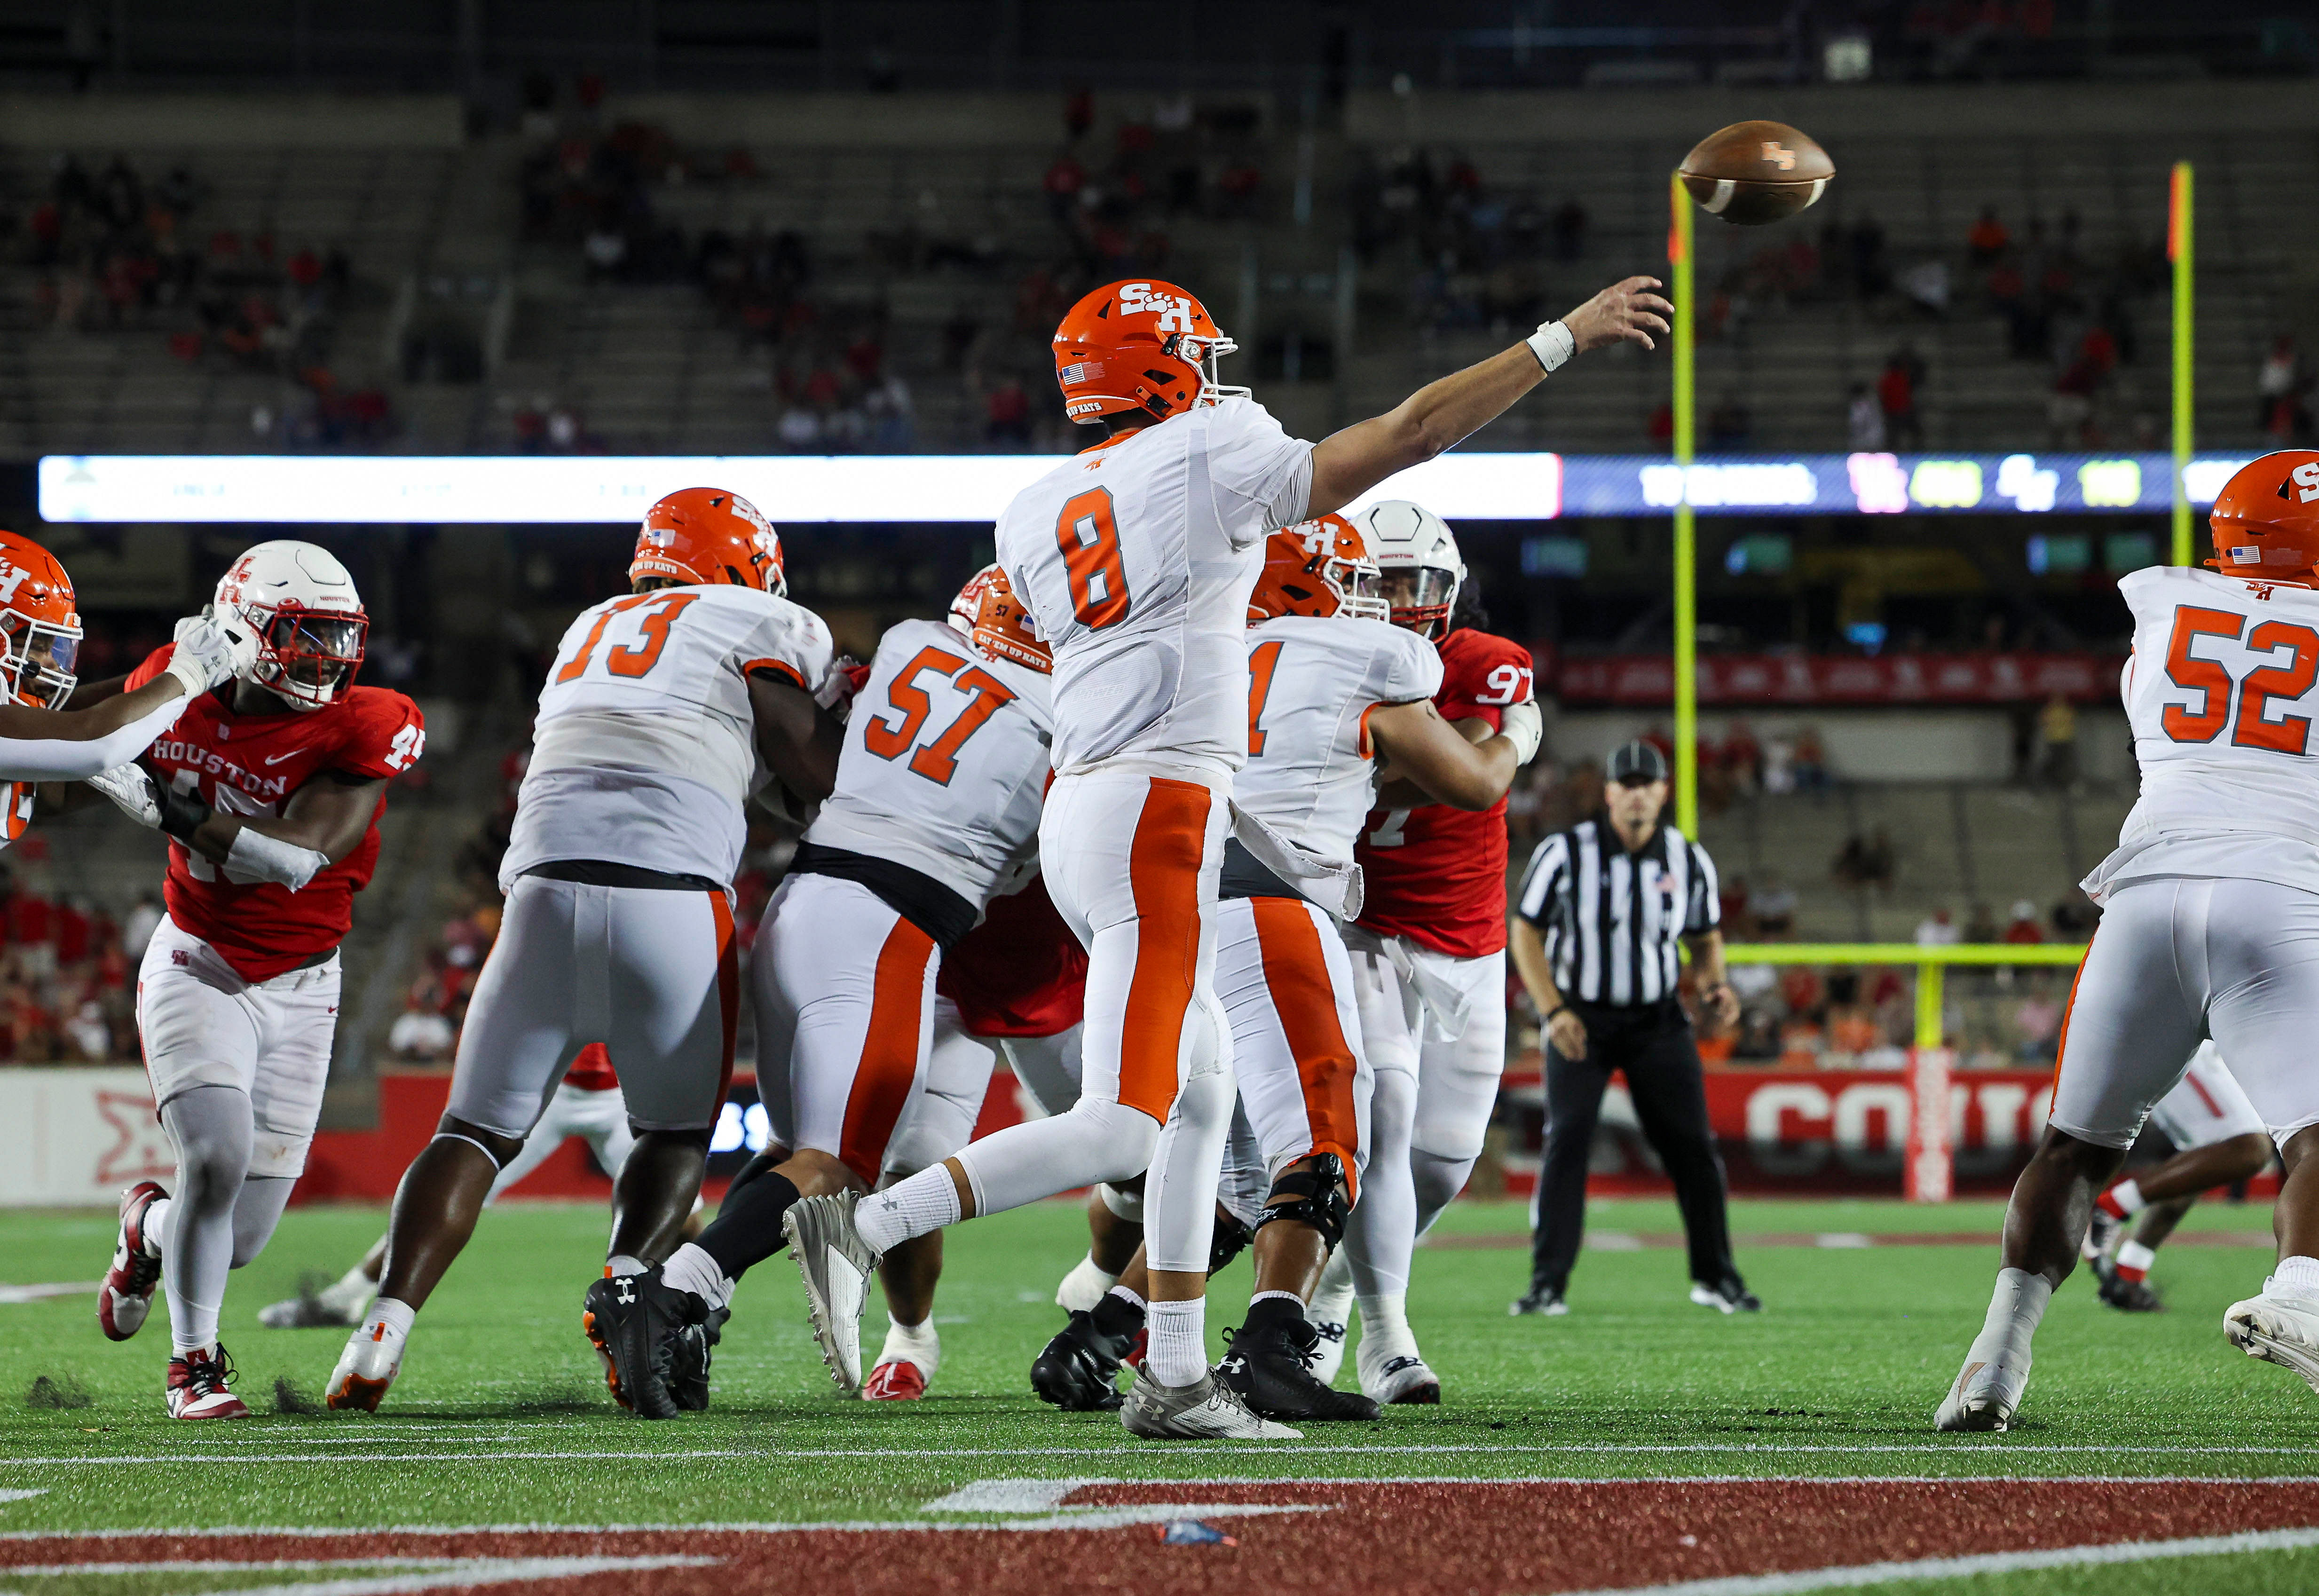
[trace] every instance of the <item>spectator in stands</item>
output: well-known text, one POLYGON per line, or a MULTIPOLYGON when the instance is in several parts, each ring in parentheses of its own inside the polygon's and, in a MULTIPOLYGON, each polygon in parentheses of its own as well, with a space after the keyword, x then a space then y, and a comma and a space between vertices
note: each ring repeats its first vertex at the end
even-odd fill
POLYGON ((2045 940, 2035 902, 2024 899, 2014 903, 2010 922, 2005 929, 2001 941, 2008 944, 2035 945, 2043 943, 2045 940))
POLYGON ((2078 777, 2077 712, 2066 695, 2057 692, 2052 695, 2039 712, 2037 725, 2039 749, 2037 763, 2039 776, 2044 784, 2064 789, 2074 786, 2078 777))
POLYGON ((2101 911, 2079 889, 2073 889, 2056 903, 2051 915, 2051 924, 2057 940, 2066 942, 2087 941, 2099 922, 2101 911))
POLYGON ((1923 947, 1954 946, 1963 941, 1963 935, 1947 907, 1934 908, 1914 929, 1913 939, 1917 945, 1923 947))
POLYGON ((1760 788, 1762 774, 1763 751, 1748 722, 1743 719, 1735 719, 1729 723, 1722 748, 1721 762, 1731 779, 1736 795, 1742 798, 1751 796, 1760 788))
POLYGON ((1851 386, 1846 405, 1847 440, 1849 448, 1856 452, 1881 452, 1887 447, 1887 431, 1883 412, 1877 398, 1866 383, 1854 382, 1851 386))
POLYGON ((1975 902, 1967 923, 1964 938, 1965 942, 1975 944, 1995 943, 2000 940, 2001 933, 1991 906, 1985 902, 1975 902))
POLYGON ((2005 254, 2011 242, 2009 232, 1999 218, 1993 206, 1984 206, 1979 217, 1968 233, 1967 243, 1969 258, 1975 266, 1990 266, 2005 254))
POLYGON ((1897 450, 1922 448, 1923 434, 1918 413, 1917 391, 1923 378, 1923 363, 1908 346, 1890 354, 1878 380, 1877 395, 1890 446, 1897 450))
POLYGON ((440 993, 431 981, 421 980, 407 994, 405 1009, 390 1028, 387 1047, 397 1058, 420 1061, 436 1061, 449 1056, 456 1043, 456 1031, 450 1019, 439 1009, 440 993))
POLYGON ((2019 1056, 2022 1063, 2035 1067, 2052 1063, 2053 1058, 2055 1042, 2062 1014, 2062 1007, 2041 984, 2019 1003, 2014 1014, 2014 1023, 2019 1037, 2019 1056))
POLYGON ((1791 764, 1795 786, 1800 790, 1811 791, 1827 788, 1829 779, 1824 749, 1817 727, 1807 726, 1798 730, 1792 745, 1791 764))
POLYGON ((1042 187, 1047 196, 1051 217, 1059 225, 1069 227, 1078 216, 1082 194, 1087 185, 1086 170, 1068 150, 1059 154, 1047 169, 1042 181, 1042 187))
POLYGON ((158 894, 149 889, 142 893, 122 924, 122 950, 132 963, 140 961, 164 912, 158 894))
POLYGON ((1768 873, 1761 885, 1751 889, 1747 901, 1747 913, 1758 934, 1768 939, 1782 937, 1792 932, 1798 902, 1797 896, 1776 873, 1768 873))
POLYGON ((1854 833, 1848 837, 1831 864, 1831 874, 1840 885, 1860 889, 1876 887, 1889 890, 1892 885, 1896 866, 1894 847, 1886 831, 1880 827, 1871 836, 1854 833))
POLYGON ((1095 103, 1091 89, 1082 86, 1073 91, 1065 101, 1063 119, 1067 138, 1074 141, 1082 138, 1092 129, 1095 119, 1095 103))
POLYGON ((2258 374, 2258 426, 2281 445, 2307 442, 2314 429, 2305 398, 2314 382, 2291 337, 2283 333, 2276 338, 2258 374))

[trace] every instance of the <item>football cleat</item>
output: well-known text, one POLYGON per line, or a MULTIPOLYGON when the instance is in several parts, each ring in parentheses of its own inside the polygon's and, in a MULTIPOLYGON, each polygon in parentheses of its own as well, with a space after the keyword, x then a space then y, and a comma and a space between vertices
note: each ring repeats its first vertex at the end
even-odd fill
POLYGON ((1714 1285, 1694 1282, 1690 1292, 1690 1301, 1696 1305, 1713 1308, 1724 1314, 1761 1312, 1763 1304, 1737 1276, 1733 1276, 1714 1285))
POLYGON ((665 1285, 657 1265, 641 1275, 608 1276, 591 1284, 583 1300, 582 1330, 606 1365, 608 1385, 618 1404, 648 1420, 673 1419, 682 1409, 672 1386, 682 1387, 706 1404, 707 1303, 696 1294, 665 1285))
POLYGON ((878 1267, 880 1255, 860 1236, 853 1219, 859 1195, 849 1191, 804 1199, 793 1204, 783 1217, 783 1234, 802 1276, 808 1301, 808 1319, 834 1382, 848 1396, 860 1393, 862 1381, 859 1324, 866 1303, 867 1284, 878 1267))
POLYGON ((152 1203, 169 1195, 157 1182, 144 1181, 129 1188, 120 1200, 116 1246, 112 1263, 98 1291, 98 1319, 104 1336, 117 1341, 131 1338, 146 1321, 162 1270, 158 1247, 151 1247, 144 1222, 152 1203))
POLYGON ((1548 1286, 1533 1285, 1520 1297, 1509 1305, 1510 1316, 1562 1316, 1568 1314, 1569 1309, 1563 1292, 1548 1286))
POLYGON ((1346 1322, 1313 1321, 1312 1325, 1317 1338, 1314 1360, 1311 1366, 1313 1377, 1324 1384, 1332 1384, 1343 1364, 1349 1326, 1346 1322))
POLYGON ((730 1308, 711 1308, 701 1324, 687 1326, 680 1333, 668 1384, 670 1393, 679 1408, 688 1411, 705 1411, 710 1404, 708 1376, 715 1347, 720 1343, 722 1326, 730 1319, 730 1308))
MULTIPOLYGON (((1371 1359, 1365 1356, 1356 1357, 1362 1391, 1376 1402, 1390 1405, 1438 1405, 1441 1400, 1439 1379, 1420 1356, 1411 1352, 1371 1359)), ((1369 1342, 1365 1339, 1359 1350, 1366 1355, 1369 1342)))
POLYGON ((1317 1329, 1299 1317, 1258 1331, 1226 1330, 1230 1349, 1213 1372, 1215 1378, 1237 1393, 1253 1411, 1267 1419, 1293 1420, 1351 1421, 1375 1420, 1380 1417, 1379 1402, 1363 1394, 1338 1391, 1320 1382, 1313 1370, 1319 1356, 1317 1329))
POLYGON ((2091 1267, 2097 1278, 2099 1300, 2107 1305, 2125 1312, 2145 1312, 2163 1311, 2164 1304, 2157 1293, 2143 1280, 2125 1278, 2110 1258, 2104 1256, 2091 1259, 2091 1267))
POLYGON ((2097 1204, 2092 1212, 2086 1238, 2081 1245, 2081 1256, 2086 1262, 2097 1262, 2107 1257, 2124 1228, 2124 1221, 2109 1213, 2097 1204))
POLYGON ((2226 1339, 2251 1357, 2271 1362, 2296 1372, 2315 1391, 2319 1391, 2319 1295, 2267 1285, 2262 1294, 2233 1304, 2224 1314, 2224 1327, 2226 1339))
POLYGON ((863 1385, 861 1394, 865 1401, 911 1401, 924 1398, 927 1389, 927 1375, 915 1364, 904 1358, 879 1363, 863 1385))
POLYGON ((1146 1368, 1139 1372, 1120 1409, 1123 1426, 1131 1433, 1149 1438, 1303 1439, 1300 1430, 1263 1418, 1253 1412, 1237 1392, 1209 1370, 1192 1386, 1170 1387, 1160 1385, 1146 1368))
POLYGON ((250 1410, 229 1388, 238 1373, 221 1343, 212 1348, 174 1357, 168 1366, 167 1379, 167 1406, 171 1418, 184 1420, 222 1420, 251 1417, 250 1410))
POLYGON ((383 1325, 358 1327, 347 1342, 326 1387, 325 1402, 331 1410, 374 1411, 397 1375, 408 1338, 392 1335, 383 1325))
POLYGON ((1111 1335, 1096 1327, 1091 1312, 1073 1311, 1065 1327, 1051 1339, 1033 1364, 1030 1382, 1040 1399, 1069 1411, 1117 1410, 1123 1401, 1116 1387, 1117 1374, 1143 1332, 1141 1327, 1128 1334, 1111 1335))
POLYGON ((2005 1358, 1967 1363, 1936 1412, 1936 1429, 1940 1430, 1989 1432, 2008 1430, 2025 1392, 2030 1368, 2030 1357, 2026 1347, 2017 1360, 2005 1358))
POLYGON ((257 1320, 263 1328, 356 1328, 363 1324, 368 1307, 367 1301, 349 1306, 335 1305, 321 1294, 303 1294, 266 1305, 258 1312, 257 1320))

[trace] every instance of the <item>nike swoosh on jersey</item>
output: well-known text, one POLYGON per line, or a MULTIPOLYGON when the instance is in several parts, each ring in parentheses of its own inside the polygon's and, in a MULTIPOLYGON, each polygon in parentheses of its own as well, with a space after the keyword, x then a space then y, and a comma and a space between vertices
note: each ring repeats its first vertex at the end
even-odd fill
POLYGON ((286 760, 295 757, 300 751, 294 750, 283 755, 267 757, 261 762, 269 767, 286 760))

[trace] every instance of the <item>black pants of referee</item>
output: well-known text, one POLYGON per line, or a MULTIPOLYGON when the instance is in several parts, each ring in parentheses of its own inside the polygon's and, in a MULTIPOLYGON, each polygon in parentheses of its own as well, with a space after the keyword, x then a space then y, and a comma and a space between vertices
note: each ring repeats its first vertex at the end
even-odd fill
POLYGON ((1604 1091, 1613 1072, 1623 1072, 1640 1127, 1674 1186, 1687 1236, 1691 1276, 1712 1287, 1737 1276, 1728 1223, 1725 1172, 1712 1138, 1700 1060, 1690 1024, 1675 1005, 1621 1008, 1575 1004, 1572 1007, 1588 1032, 1586 1058, 1570 1060, 1548 1045, 1544 1079, 1548 1122, 1533 1249, 1532 1285, 1564 1292, 1582 1244, 1590 1150, 1604 1091))

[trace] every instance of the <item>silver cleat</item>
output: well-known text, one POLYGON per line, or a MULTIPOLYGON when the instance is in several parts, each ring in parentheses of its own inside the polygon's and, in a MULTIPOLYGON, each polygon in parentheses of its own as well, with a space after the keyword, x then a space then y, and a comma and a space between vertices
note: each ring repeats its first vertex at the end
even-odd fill
POLYGON ((1122 1424, 1131 1433, 1149 1438, 1300 1439, 1303 1431, 1257 1416, 1236 1393, 1206 1370, 1198 1383, 1183 1388, 1160 1385, 1145 1367, 1140 1369, 1121 1409, 1122 1424))
POLYGON ((863 1382, 859 1329, 870 1282, 880 1258, 861 1237, 853 1221, 859 1195, 849 1192, 806 1198, 792 1205, 784 1217, 783 1233, 802 1276, 809 1311, 809 1322, 836 1386, 844 1393, 857 1396, 863 1382))

